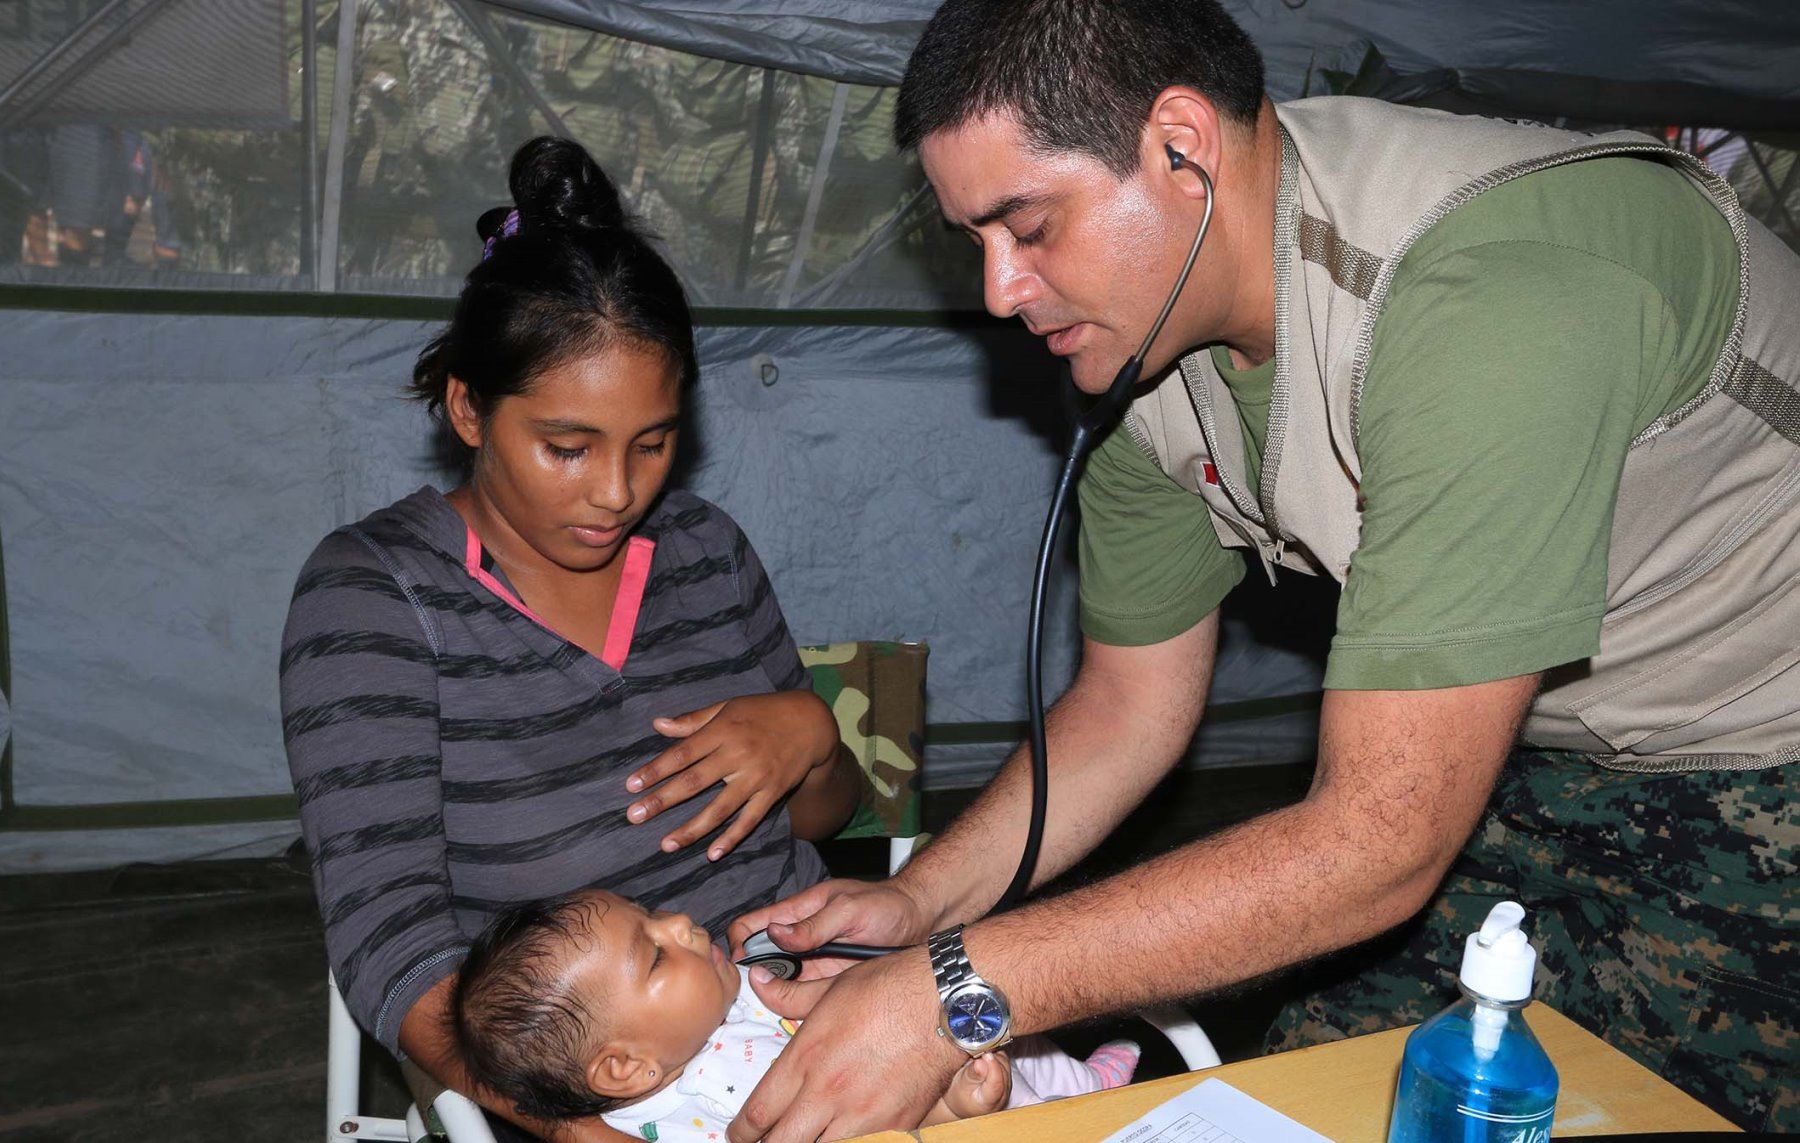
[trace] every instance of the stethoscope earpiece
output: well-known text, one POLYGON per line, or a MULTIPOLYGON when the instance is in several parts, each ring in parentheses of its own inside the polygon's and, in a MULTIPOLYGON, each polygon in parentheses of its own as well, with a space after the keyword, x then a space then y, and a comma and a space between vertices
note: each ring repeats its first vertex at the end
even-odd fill
POLYGON ((1186 161, 1185 156, 1170 144, 1165 142, 1164 146, 1165 150, 1169 157, 1172 171, 1180 170, 1186 161))

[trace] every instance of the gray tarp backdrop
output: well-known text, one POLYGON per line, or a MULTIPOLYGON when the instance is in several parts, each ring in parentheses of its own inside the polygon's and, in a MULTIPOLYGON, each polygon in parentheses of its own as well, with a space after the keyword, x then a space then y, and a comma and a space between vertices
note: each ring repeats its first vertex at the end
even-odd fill
MULTIPOLYGON (((13 664, 14 799, 21 807, 253 798, 287 791, 276 705, 275 659, 296 568, 324 533, 429 481, 447 487, 422 410, 398 395, 432 323, 348 319, 84 314, 2 311, 0 484, 13 664)), ((796 634, 803 642, 876 637, 930 642, 930 720, 945 725, 1021 718, 1023 609, 1062 417, 1050 367, 1027 336, 915 328, 729 327, 703 329, 691 487, 731 510, 760 550, 796 634)), ((279 823, 164 829, 0 832, 0 869, 245 850, 292 839, 292 827, 279 823)), ((1317 668, 1305 657, 1257 645, 1239 628, 1220 671, 1215 702, 1314 691, 1317 668)), ((1312 720, 1304 714, 1217 725, 1201 748, 1221 760, 1306 757, 1312 720)), ((1054 686, 1068 678, 1075 643, 1073 581, 1066 568, 1050 603, 1056 619, 1048 674, 1054 686)), ((994 742, 934 749, 926 769, 936 783, 984 770, 1003 747, 994 742)))
MULTIPOLYGON (((672 5, 599 0, 282 0, 278 27, 243 0, 110 0, 77 29, 66 5, 27 0, 0 12, 0 208, 50 219, 72 191, 43 173, 54 131, 143 130, 157 154, 155 243, 178 248, 152 270, 142 232, 121 262, 55 265, 1 249, 0 538, 4 546, 0 679, 0 872, 277 851, 295 838, 276 707, 277 638, 296 569, 319 536, 429 481, 447 487, 423 413, 399 397, 415 354, 447 310, 441 301, 473 258, 472 217, 502 194, 504 157, 527 134, 565 128, 591 145, 658 229, 702 306, 704 316, 690 486, 731 510, 758 546, 801 641, 894 637, 931 643, 927 785, 979 780, 1007 747, 1023 714, 1022 637, 1030 565, 1067 412, 1055 368, 1028 336, 958 316, 979 302, 974 258, 940 230, 915 168, 885 142, 893 87, 932 1, 694 0, 672 5), (228 62, 256 73, 236 90, 177 82, 228 62)), ((1703 1, 1479 4, 1469 0, 1229 0, 1264 49, 1276 98, 1336 89, 1360 70, 1363 89, 1510 114, 1794 132, 1800 122, 1800 4, 1703 1)), ((1285 583, 1278 596, 1250 583, 1231 601, 1211 720, 1191 754, 1201 765, 1295 759, 1310 755, 1329 592, 1285 583)), ((1076 650, 1071 560, 1052 592, 1049 684, 1063 685, 1076 650)), ((1793 189, 1791 150, 1762 172, 1777 215, 1793 189)))

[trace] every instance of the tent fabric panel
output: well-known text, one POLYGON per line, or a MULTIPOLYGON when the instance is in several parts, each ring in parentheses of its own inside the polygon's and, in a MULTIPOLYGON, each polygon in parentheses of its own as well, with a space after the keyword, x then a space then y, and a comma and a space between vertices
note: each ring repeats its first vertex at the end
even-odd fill
MULTIPOLYGON (((260 0, 141 0, 120 6, 73 44, 68 52, 14 97, 32 110, 23 120, 11 122, 12 108, 5 112, 10 127, 76 123, 145 127, 173 125, 291 127, 295 118, 289 106, 284 5, 260 0), (104 47, 110 31, 131 23, 130 34, 104 47), (39 93, 55 88, 47 99, 38 100, 39 93)), ((49 4, 36 0, 12 0, 11 23, 0 17, 0 87, 9 84, 75 28, 98 4, 49 4)))
POLYGON ((113 868, 136 863, 202 859, 272 857, 283 853, 301 837, 298 821, 193 827, 171 827, 119 830, 0 830, 0 874, 70 871, 113 868))
MULTIPOLYGON (((429 481, 447 485, 423 411, 400 396, 414 357, 437 323, 397 320, 0 311, 8 361, 1 366, 0 527, 4 527, 13 678, 14 797, 24 807, 280 795, 289 792, 276 703, 276 651, 295 572, 321 535, 429 481)), ((922 640, 933 645, 929 718, 934 724, 1021 719, 1023 605, 1064 417, 1051 364, 1023 333, 999 330, 811 327, 703 328, 686 485, 731 510, 759 548, 797 637, 806 642, 867 638, 922 640)), ((1304 655, 1261 646, 1252 626, 1229 623, 1213 701, 1317 690, 1318 664, 1304 655)), ((1058 691, 1070 676, 1077 646, 1072 558, 1063 560, 1052 590, 1046 685, 1058 691)))
POLYGON ((856 0, 685 0, 677 4, 607 0, 498 0, 495 6, 703 56, 817 76, 851 84, 898 85, 914 42, 937 5, 936 0, 890 0, 881 4, 856 0))

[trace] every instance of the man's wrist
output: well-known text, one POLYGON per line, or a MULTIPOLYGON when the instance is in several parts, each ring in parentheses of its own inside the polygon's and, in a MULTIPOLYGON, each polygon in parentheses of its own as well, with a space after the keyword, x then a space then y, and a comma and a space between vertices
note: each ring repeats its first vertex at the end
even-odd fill
POLYGON ((930 956, 922 944, 881 960, 898 962, 894 965, 909 983, 920 986, 921 1002, 920 1013, 928 1021, 932 1032, 929 1038, 938 1045, 937 1054, 944 1062, 960 1066, 968 1062, 969 1057, 943 1033, 943 1009, 930 956))
POLYGON ((891 877, 886 884, 907 899, 911 906, 915 923, 918 928, 916 935, 917 942, 921 943, 932 933, 945 926, 942 907, 921 875, 921 868, 916 856, 891 877))

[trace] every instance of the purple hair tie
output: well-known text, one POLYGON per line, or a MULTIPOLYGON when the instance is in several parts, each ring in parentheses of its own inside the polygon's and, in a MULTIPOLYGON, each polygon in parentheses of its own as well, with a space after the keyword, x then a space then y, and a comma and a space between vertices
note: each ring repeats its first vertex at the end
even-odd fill
POLYGON ((498 232, 485 240, 482 258, 484 262, 493 254, 496 244, 500 239, 510 237, 518 233, 520 226, 520 217, 516 208, 507 213, 498 232))

